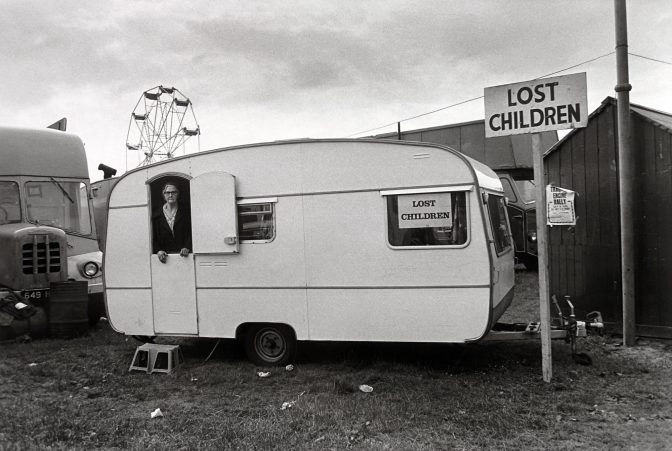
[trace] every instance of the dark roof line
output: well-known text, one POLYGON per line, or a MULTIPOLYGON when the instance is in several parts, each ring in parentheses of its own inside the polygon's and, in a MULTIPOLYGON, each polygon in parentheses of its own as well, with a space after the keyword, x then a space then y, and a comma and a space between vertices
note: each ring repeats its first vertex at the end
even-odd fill
MULTIPOLYGON (((631 113, 636 114, 644 120, 671 132, 672 132, 672 114, 646 107, 633 103, 630 104, 631 113), (661 122, 659 117, 654 116, 657 115, 671 119, 669 124, 661 122)), ((588 123, 597 115, 601 114, 607 106, 617 106, 617 99, 608 95, 602 102, 600 106, 591 113, 588 118, 588 123)), ((581 129, 573 129, 544 153, 542 157, 546 157, 558 149, 563 143, 569 139, 581 129)))

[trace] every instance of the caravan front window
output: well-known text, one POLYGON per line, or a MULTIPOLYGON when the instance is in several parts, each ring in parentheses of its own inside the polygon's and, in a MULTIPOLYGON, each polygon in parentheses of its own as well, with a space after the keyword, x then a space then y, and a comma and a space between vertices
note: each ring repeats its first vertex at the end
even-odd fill
POLYGON ((511 238, 511 234, 507 218, 504 197, 500 195, 489 194, 487 198, 487 202, 493 233, 495 248, 497 254, 501 254, 506 250, 511 247, 512 243, 511 238))
POLYGON ((389 245, 397 247, 438 246, 456 246, 466 244, 468 239, 468 226, 466 201, 467 197, 465 191, 452 192, 414 193, 387 196, 388 236, 389 245))
POLYGON ((0 225, 10 223, 16 223, 21 222, 21 212, 19 194, 19 188, 17 183, 9 181, 0 181, 0 225))
POLYGON ((92 230, 88 206, 87 187, 83 182, 52 180, 46 181, 34 181, 26 182, 25 187, 27 206, 27 221, 35 223, 60 228, 67 232, 85 235, 91 234, 92 230))

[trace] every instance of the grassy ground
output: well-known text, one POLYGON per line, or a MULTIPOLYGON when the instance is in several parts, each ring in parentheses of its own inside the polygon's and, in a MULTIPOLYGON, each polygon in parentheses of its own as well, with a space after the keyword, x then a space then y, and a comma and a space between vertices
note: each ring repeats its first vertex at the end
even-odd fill
MULTIPOLYGON (((455 449, 617 449, 650 450, 672 449, 672 343, 642 339, 634 349, 621 347, 619 338, 592 336, 581 343, 581 350, 592 355, 593 366, 575 365, 564 342, 553 343, 554 377, 551 383, 542 382, 539 342, 454 345, 307 344, 293 370, 255 367, 241 357, 234 343, 222 342, 207 363, 215 342, 210 340, 180 340, 185 362, 172 374, 148 374, 127 371, 137 343, 115 333, 103 322, 89 336, 73 340, 45 340, 0 346, 0 449, 387 449, 394 450, 455 449), (159 407, 165 416, 151 420, 150 413, 159 407), (358 390, 361 383, 374 387, 370 394, 358 390), (265 379, 256 374, 262 370, 272 373, 265 379)), ((534 273, 517 272, 520 289, 511 311, 519 315, 509 320, 534 320, 534 273)))

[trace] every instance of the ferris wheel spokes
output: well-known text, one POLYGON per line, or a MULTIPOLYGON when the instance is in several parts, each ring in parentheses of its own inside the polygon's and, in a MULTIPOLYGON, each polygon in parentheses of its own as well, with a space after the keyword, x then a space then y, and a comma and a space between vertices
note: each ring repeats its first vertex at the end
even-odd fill
MULTIPOLYGON (((165 159, 172 158, 179 149, 185 150, 185 145, 189 138, 195 136, 200 136, 200 127, 196 120, 191 100, 185 96, 176 88, 159 85, 142 93, 131 115, 127 137, 127 165, 128 163, 128 151, 136 151, 141 160, 138 164, 141 166, 165 159)), ((200 139, 197 143, 200 147, 200 139)))

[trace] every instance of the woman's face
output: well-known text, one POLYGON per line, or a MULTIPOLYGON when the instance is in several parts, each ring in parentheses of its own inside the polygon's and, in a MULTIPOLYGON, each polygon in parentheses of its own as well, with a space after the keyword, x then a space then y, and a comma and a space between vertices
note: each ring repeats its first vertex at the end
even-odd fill
POLYGON ((176 204, 178 200, 179 194, 179 192, 176 186, 172 185, 166 185, 166 186, 163 191, 163 194, 165 202, 169 204, 176 204))

